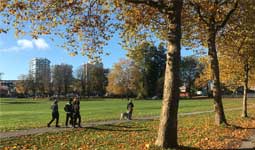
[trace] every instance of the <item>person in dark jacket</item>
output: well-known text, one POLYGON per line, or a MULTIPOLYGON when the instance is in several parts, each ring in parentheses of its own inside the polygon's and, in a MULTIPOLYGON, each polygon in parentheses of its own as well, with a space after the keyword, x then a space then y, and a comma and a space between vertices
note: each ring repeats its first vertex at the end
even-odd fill
POLYGON ((58 125, 59 119, 58 105, 58 101, 55 99, 53 104, 51 105, 52 113, 52 119, 47 125, 49 128, 51 124, 56 118, 56 127, 61 127, 58 125))
POLYGON ((129 100, 129 103, 127 105, 128 115, 128 119, 131 120, 132 118, 133 109, 134 105, 132 102, 132 100, 129 100))
POLYGON ((66 111, 66 123, 65 121, 66 128, 68 126, 68 122, 70 118, 70 124, 73 125, 73 109, 72 102, 72 98, 70 98, 68 104, 67 102, 64 108, 65 113, 66 111))
POLYGON ((74 128, 77 123, 77 118, 78 120, 78 127, 81 127, 81 122, 80 107, 80 103, 79 99, 75 97, 73 101, 73 126, 74 128))

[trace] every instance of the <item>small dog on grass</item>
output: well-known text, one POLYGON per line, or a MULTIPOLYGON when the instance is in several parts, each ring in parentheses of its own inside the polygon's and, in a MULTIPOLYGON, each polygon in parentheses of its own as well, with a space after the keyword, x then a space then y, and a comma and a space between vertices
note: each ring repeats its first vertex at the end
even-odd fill
POLYGON ((122 114, 121 112, 120 119, 120 120, 124 119, 128 119, 129 121, 129 112, 123 112, 122 114))

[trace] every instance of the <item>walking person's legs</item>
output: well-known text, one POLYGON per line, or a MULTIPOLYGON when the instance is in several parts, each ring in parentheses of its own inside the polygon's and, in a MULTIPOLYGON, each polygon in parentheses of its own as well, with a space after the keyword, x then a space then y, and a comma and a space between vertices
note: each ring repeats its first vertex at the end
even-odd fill
POLYGON ((78 117, 78 126, 81 127, 81 116, 79 112, 78 117))
POLYGON ((70 123, 69 121, 70 125, 74 126, 73 125, 73 114, 71 112, 70 117, 70 123))
POLYGON ((59 119, 59 114, 56 114, 56 127, 61 127, 58 125, 59 119))
POLYGON ((55 119, 54 115, 52 113, 52 118, 51 120, 47 125, 49 128, 51 124, 55 119))
POLYGON ((77 119, 77 115, 78 114, 74 113, 73 118, 73 127, 75 127, 77 119))
POLYGON ((129 120, 132 120, 132 114, 133 110, 130 110, 129 113, 129 120))
POLYGON ((66 119, 65 126, 67 127, 68 126, 68 122, 70 115, 71 114, 66 113, 66 119))

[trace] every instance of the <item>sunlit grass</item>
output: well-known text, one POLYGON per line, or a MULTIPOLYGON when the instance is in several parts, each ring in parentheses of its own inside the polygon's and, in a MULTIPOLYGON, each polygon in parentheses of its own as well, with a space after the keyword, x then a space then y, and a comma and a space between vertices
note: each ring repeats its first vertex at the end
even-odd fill
MULTIPOLYGON (((132 150, 137 149, 145 149, 149 148, 153 150, 160 150, 153 145, 156 139, 159 121, 155 120, 153 121, 133 121, 125 123, 109 125, 103 125, 92 127, 74 129, 70 131, 66 131, 55 133, 48 133, 40 135, 35 135, 25 136, 21 138, 17 138, 3 139, 0 144, 3 148, 10 149, 14 148, 19 149, 53 149, 57 150, 68 149, 81 149, 79 150, 94 149, 103 150, 107 149, 111 150, 124 149, 132 150)), ((187 149, 197 148, 206 149, 235 149, 239 147, 242 140, 248 137, 249 133, 249 128, 255 128, 255 109, 249 111, 250 113, 250 118, 244 119, 240 117, 241 110, 230 111, 226 112, 227 119, 229 118, 228 122, 231 126, 221 126, 219 127, 214 125, 214 117, 212 113, 189 116, 179 116, 178 140, 179 144, 187 149)))
MULTIPOLYGON (((35 100, 29 99, 8 99, 0 98, 0 131, 5 131, 23 129, 39 127, 45 127, 47 123, 51 118, 51 113, 50 106, 52 102, 46 99, 39 99, 35 100)), ((120 113, 126 111, 127 100, 117 99, 98 99, 94 100, 81 100, 81 109, 82 123, 86 125, 86 122, 94 121, 115 119, 119 119, 120 113)), ((134 117, 152 116, 156 116, 160 114, 161 104, 161 100, 134 100, 135 107, 134 110, 134 117)), ((181 100, 180 102, 179 113, 185 113, 199 111, 205 111, 213 109, 213 103, 212 99, 203 99, 199 100, 181 100)), ((224 105, 225 109, 230 108, 234 108, 241 107, 242 103, 241 99, 224 99, 224 105)), ((67 101, 59 101, 60 125, 63 125, 65 121, 65 117, 64 106, 67 101)), ((255 103, 255 99, 249 99, 248 104, 255 103)))

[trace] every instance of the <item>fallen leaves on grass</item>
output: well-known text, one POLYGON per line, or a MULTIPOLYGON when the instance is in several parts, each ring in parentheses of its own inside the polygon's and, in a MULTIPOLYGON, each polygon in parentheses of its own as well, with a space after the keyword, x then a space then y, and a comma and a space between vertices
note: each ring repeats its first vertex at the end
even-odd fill
MULTIPOLYGON (((135 122, 131 122, 118 124, 97 126, 56 133, 50 133, 39 135, 33 135, 1 141, 0 145, 3 145, 2 149, 6 150, 13 149, 77 149, 81 150, 94 149, 127 149, 146 150, 144 149, 156 150, 161 149, 154 146, 157 135, 159 121, 139 121, 135 122)), ((179 144, 189 148, 214 149, 234 149, 239 147, 241 141, 249 136, 250 132, 250 128, 255 128, 255 118, 242 119, 239 115, 239 111, 228 112, 227 115, 229 126, 214 126, 214 118, 213 114, 207 114, 181 117, 179 118, 178 139, 179 144)), ((255 111, 251 111, 251 114, 255 115, 255 111)))

